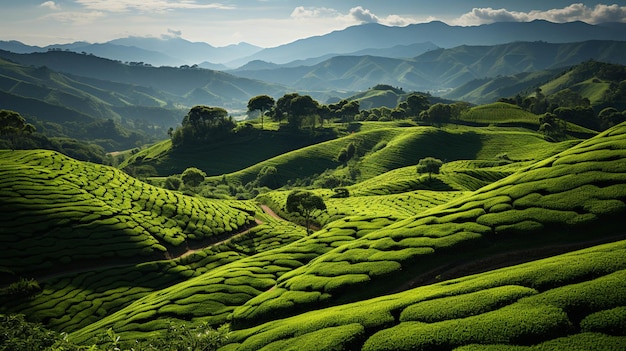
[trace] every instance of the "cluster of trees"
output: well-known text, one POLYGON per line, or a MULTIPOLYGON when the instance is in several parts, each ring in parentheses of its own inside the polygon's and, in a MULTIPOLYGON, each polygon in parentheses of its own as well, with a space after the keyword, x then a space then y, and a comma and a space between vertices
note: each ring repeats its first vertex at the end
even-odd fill
POLYGON ((12 150, 16 148, 21 138, 25 135, 30 135, 35 132, 35 126, 27 122, 18 112, 7 110, 0 110, 0 135, 12 150))
POLYGON ((407 95, 405 99, 399 102, 395 108, 381 107, 361 111, 359 101, 341 100, 337 103, 321 104, 310 96, 293 93, 286 94, 277 100, 267 95, 256 96, 248 101, 248 116, 260 116, 263 129, 264 118, 269 117, 278 122, 287 121, 286 126, 296 129, 321 125, 326 121, 337 121, 345 123, 357 120, 370 121, 384 121, 408 119, 414 119, 430 124, 437 124, 444 123, 459 117, 461 112, 469 107, 469 104, 460 102, 452 104, 437 103, 431 104, 431 96, 426 93, 415 92, 407 95))
POLYGON ((169 133, 172 139, 172 143, 173 147, 185 147, 204 144, 221 140, 230 135, 237 124, 232 118, 225 109, 218 107, 213 107, 202 105, 198 105, 191 108, 182 121, 182 125, 175 130, 170 130, 169 133))
MULTIPOLYGON (((547 136, 558 139, 566 134, 566 122, 568 122, 595 130, 604 130, 622 122, 626 121, 626 110, 621 112, 613 107, 608 107, 604 108, 598 112, 593 108, 589 99, 583 97, 578 93, 570 89, 565 89, 548 96, 544 95, 541 89, 537 88, 532 96, 523 97, 519 94, 512 98, 503 98, 498 101, 510 103, 521 107, 526 110, 542 116, 540 122, 540 130, 547 136)), ((614 91, 610 94, 623 94, 619 90, 619 86, 624 85, 624 93, 626 93, 626 82, 622 82, 617 88, 617 92, 614 91)))
POLYGON ((82 161, 86 161, 103 164, 111 161, 107 157, 103 148, 95 143, 82 142, 75 139, 60 137, 55 137, 49 138, 42 134, 37 132, 34 124, 29 123, 26 119, 17 112, 9 110, 0 110, 0 149, 22 150, 35 149, 46 149, 58 151, 71 157, 82 161))

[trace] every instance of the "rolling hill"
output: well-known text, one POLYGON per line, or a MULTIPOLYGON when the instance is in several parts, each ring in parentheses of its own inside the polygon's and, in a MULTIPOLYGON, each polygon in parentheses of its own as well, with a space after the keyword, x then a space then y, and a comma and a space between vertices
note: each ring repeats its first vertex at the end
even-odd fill
POLYGON ((199 104, 216 105, 231 109, 243 109, 250 98, 259 94, 281 95, 285 92, 286 88, 273 84, 237 77, 221 72, 197 68, 154 67, 143 64, 125 64, 120 62, 88 55, 62 51, 51 51, 44 53, 16 54, 0 50, 0 57, 27 66, 41 67, 45 66, 52 70, 68 75, 79 81, 86 79, 90 82, 99 81, 103 84, 112 82, 134 87, 136 91, 150 91, 165 96, 164 100, 168 106, 191 106, 199 104))
POLYGON ((614 98, 610 97, 612 86, 618 86, 625 79, 623 65, 588 60, 566 69, 556 69, 522 73, 511 76, 503 76, 495 78, 488 78, 471 81, 442 95, 446 97, 481 104, 492 102, 503 97, 511 97, 517 94, 528 95, 538 87, 547 95, 554 95, 564 90, 569 89, 588 99, 593 107, 598 107, 605 105, 611 105, 620 108, 623 104, 620 97, 614 98))
MULTIPOLYGON (((229 349, 257 349, 290 343, 304 348, 317 334, 326 333, 325 342, 342 350, 348 344, 369 349, 415 348, 435 342, 450 345, 503 343, 533 345, 543 342, 559 343, 581 337, 613 344, 621 339, 597 319, 625 306, 621 294, 624 243, 617 240, 625 236, 615 224, 625 209, 623 139, 626 126, 621 125, 544 160, 522 165, 473 192, 450 193, 446 199, 428 191, 373 197, 373 202, 390 201, 386 211, 350 214, 328 222, 323 229, 305 238, 302 228, 255 213, 262 222, 245 235, 170 259, 151 258, 107 268, 106 261, 84 273, 64 270, 60 263, 45 281, 44 292, 13 307, 53 327, 72 332, 73 340, 84 342, 112 326, 125 340, 144 337, 167 327, 168 320, 203 320, 215 325, 230 321, 235 329, 229 349), (442 331, 473 323, 496 328, 503 319, 511 326, 487 338, 480 329, 454 337, 442 331), (426 302, 437 305, 447 302, 450 309, 437 309, 439 316, 429 314, 426 302), (398 338, 387 335, 422 332, 429 337, 398 338), (475 275, 466 275, 521 262, 529 263, 475 275), (612 241, 616 242, 565 255, 557 254, 612 241), (430 330, 442 330, 441 336, 432 335, 430 330)), ((58 193, 78 186, 82 174, 100 166, 63 161, 66 176, 51 177, 58 157, 36 152, 3 153, 3 159, 12 160, 2 188, 6 201, 17 201, 13 191, 34 198, 20 211, 21 217, 6 218, 4 224, 11 227, 29 217, 47 219, 41 223, 42 227, 56 222, 53 213, 63 212, 59 196, 50 197, 45 184, 52 184, 58 193), (28 170, 12 176, 16 163, 28 170), (31 186, 24 188, 20 184, 40 184, 38 192, 31 186), (42 218, 36 210, 50 215, 42 218)), ((117 239, 110 236, 101 253, 110 252, 106 245, 118 244, 118 255, 172 240, 177 236, 157 238, 153 245, 125 241, 124 236, 143 227, 137 216, 147 216, 146 207, 133 203, 132 194, 156 191, 138 182, 131 182, 129 202, 111 202, 109 207, 98 206, 99 211, 118 208, 118 226, 125 224, 117 239), (134 219, 122 219, 125 212, 134 219)), ((87 205, 77 204, 75 194, 67 218, 78 223, 108 220, 87 205)), ((197 199, 225 211, 225 205, 249 218, 255 207, 252 203, 197 199)), ((44 251, 61 262, 81 259, 63 247, 61 239, 44 251)), ((166 202, 176 207, 196 200, 160 190, 155 195, 155 206, 167 196, 179 199, 166 202)), ((366 205, 366 198, 338 199, 334 207, 345 208, 366 205)), ((116 184, 104 176, 105 187, 104 194, 115 192, 116 184)), ((28 246, 16 251, 29 258, 34 247, 28 246)), ((22 267, 36 268, 40 264, 30 259, 22 267)), ((117 179, 125 179, 112 169, 107 172, 117 179)), ((178 237, 181 243, 191 240, 178 237)))
MULTIPOLYGON (((361 197, 331 200, 337 218, 326 217, 324 228, 306 237, 304 228, 264 215, 253 202, 192 198, 146 185, 111 168, 73 161, 55 153, 39 151, 2 152, 2 205, 19 207, 19 211, 4 211, 3 232, 11 229, 12 236, 2 235, 15 257, 3 257, 4 277, 14 279, 28 272, 39 278, 43 290, 31 298, 4 306, 2 312, 21 312, 53 328, 69 332, 71 339, 85 344, 111 327, 124 340, 141 339, 166 330, 171 321, 185 323, 204 321, 214 325, 230 322, 234 330, 226 350, 271 349, 291 346, 306 349, 318 349, 320 334, 327 348, 368 350, 450 348, 473 344, 489 344, 537 346, 570 343, 621 345, 624 337, 613 328, 623 321, 625 248, 618 222, 626 209, 626 172, 624 158, 624 123, 586 141, 553 144, 553 152, 545 151, 546 141, 531 147, 523 135, 515 148, 525 160, 516 164, 498 163, 489 155, 505 150, 501 142, 513 143, 514 132, 495 143, 503 129, 479 138, 496 138, 487 149, 477 150, 450 164, 437 178, 446 183, 464 173, 488 184, 475 189, 447 190, 445 197, 432 190, 405 189, 383 195, 366 195, 373 184, 363 184, 361 197), (222 224, 230 225, 232 237, 210 240, 218 231, 229 232, 222 224), (87 265, 86 256, 99 259, 87 265), (458 335, 448 331, 469 330, 458 335), (379 203, 387 210, 375 211, 379 203)), ((388 155, 414 150, 410 135, 420 134, 417 128, 408 132, 380 131, 398 137, 387 141, 388 155)), ((375 183, 391 185, 398 174, 389 174, 386 181, 383 173, 375 183)), ((373 125, 360 132, 367 141, 378 128, 373 125)), ((301 159, 313 149, 288 156, 301 159)), ((439 133, 426 127, 421 134, 439 133)), ((481 143, 471 138, 468 145, 481 143)))

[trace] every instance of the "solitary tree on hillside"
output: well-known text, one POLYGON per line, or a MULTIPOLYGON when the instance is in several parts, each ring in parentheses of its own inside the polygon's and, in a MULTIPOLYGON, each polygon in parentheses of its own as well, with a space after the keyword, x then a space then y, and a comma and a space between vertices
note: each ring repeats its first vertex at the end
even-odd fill
POLYGON ((321 210, 325 210, 326 206, 322 198, 316 195, 311 192, 302 190, 295 190, 290 193, 287 198, 286 204, 286 208, 288 212, 296 212, 305 217, 305 224, 307 231, 307 235, 309 232, 309 221, 311 212, 316 209, 321 210))
POLYGON ((261 119, 262 129, 264 128, 263 126, 264 116, 265 112, 271 109, 275 105, 275 100, 271 97, 267 95, 261 95, 253 97, 249 101, 247 107, 249 112, 256 111, 260 111, 261 115, 261 119))
POLYGON ((438 159, 431 157, 427 157, 420 160, 418 164, 416 169, 418 174, 429 173, 429 180, 432 179, 432 174, 438 174, 443 163, 440 159, 438 159))

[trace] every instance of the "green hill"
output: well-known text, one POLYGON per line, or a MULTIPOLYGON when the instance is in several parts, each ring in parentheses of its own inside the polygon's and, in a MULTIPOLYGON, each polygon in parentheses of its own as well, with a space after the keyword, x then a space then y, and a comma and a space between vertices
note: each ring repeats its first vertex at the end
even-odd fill
POLYGON ((0 151, 0 194, 2 245, 8 250, 0 259, 2 270, 11 274, 2 280, 11 280, 21 277, 45 276, 50 273, 58 274, 67 271, 84 271, 124 263, 138 263, 178 256, 190 248, 242 230, 251 226, 254 222, 249 209, 200 198, 193 198, 144 184, 114 168, 76 161, 52 151, 0 151))
MULTIPOLYGON (((534 345, 545 341, 558 344, 586 338, 584 342, 624 342, 610 329, 621 322, 620 311, 625 302, 623 293, 624 241, 537 261, 536 259, 624 238, 616 225, 626 209, 624 156, 626 125, 620 126, 471 193, 449 198, 440 205, 422 195, 389 196, 390 203, 412 202, 415 216, 399 208, 384 214, 355 214, 332 222, 314 234, 275 248, 208 269, 190 279, 162 290, 141 294, 142 298, 73 333, 74 340, 85 341, 110 326, 126 339, 140 338, 167 329, 167 320, 203 320, 215 324, 231 321, 236 330, 228 349, 273 349, 289 344, 295 347, 316 349, 310 341, 324 335, 323 341, 340 349, 363 348, 370 349, 418 349, 429 345, 516 344, 534 345), (468 274, 521 263, 527 263, 473 276, 468 274), (459 328, 474 330, 457 335, 446 331, 459 328), (405 337, 406 332, 429 335, 405 337), (601 319, 612 314, 618 319, 601 319), (507 327, 497 322, 505 319, 507 327)), ((188 261, 174 261, 175 266, 195 267, 196 256, 188 261)), ((203 251, 205 259, 217 259, 215 251, 203 251)), ((34 303, 30 310, 45 314, 46 310, 34 303)), ((371 198, 383 206, 386 200, 371 198)))
MULTIPOLYGON (((172 322, 188 325, 205 322, 215 326, 230 322, 234 331, 225 350, 290 349, 440 349, 519 346, 539 349, 569 345, 623 345, 624 305, 625 244, 618 223, 626 210, 625 123, 587 140, 549 143, 536 133, 521 129, 456 127, 449 128, 407 127, 380 128, 381 123, 361 126, 363 131, 274 157, 265 163, 293 169, 289 179, 319 172, 319 162, 337 162, 332 156, 352 141, 361 148, 358 163, 365 180, 349 187, 351 198, 334 199, 330 189, 315 189, 327 201, 328 211, 314 215, 321 228, 309 236, 301 226, 263 214, 254 202, 197 198, 149 186, 112 168, 75 161, 49 151, 0 151, 1 238, 8 254, 0 259, 5 283, 35 276, 42 290, 27 298, 1 296, 0 313, 21 313, 56 330, 68 332, 71 341, 92 344, 111 327, 126 343, 164 333, 172 322), (414 166, 423 155, 448 158, 439 175, 418 177, 414 166)), ((287 192, 269 192, 265 196, 280 204, 287 192)), ((248 169, 227 176, 245 178, 256 173, 248 169)))
POLYGON ((599 240, 619 234, 617 219, 626 209, 623 201, 625 169, 623 159, 625 124, 480 189, 472 194, 368 234, 329 252, 301 268, 281 276, 275 288, 251 300, 234 312, 234 321, 245 325, 324 306, 352 301, 393 291, 400 285, 425 274, 446 262, 485 259, 494 254, 561 244, 599 240))
POLYGON ((109 151, 133 148, 140 142, 148 142, 165 137, 167 129, 176 125, 183 114, 181 109, 168 106, 166 101, 172 100, 168 94, 127 84, 119 84, 90 79, 82 81, 78 78, 56 72, 46 67, 30 67, 0 59, 0 96, 2 100, 2 108, 18 112, 38 127, 38 131, 49 137, 68 137, 97 143, 109 151), (116 128, 103 128, 103 124, 112 122, 116 128))

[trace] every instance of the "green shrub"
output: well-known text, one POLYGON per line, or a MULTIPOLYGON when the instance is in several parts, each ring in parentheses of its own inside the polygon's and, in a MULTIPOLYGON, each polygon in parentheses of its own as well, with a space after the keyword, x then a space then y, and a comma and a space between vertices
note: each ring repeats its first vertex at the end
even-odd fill
POLYGON ((620 306, 615 308, 601 311, 590 314, 581 321, 580 325, 582 332, 597 332, 606 334, 626 336, 626 306, 620 306))
POLYGON ((363 347, 363 351, 376 350, 448 350, 462 345, 475 343, 486 344, 516 344, 546 340, 565 335, 571 330, 572 326, 565 313, 557 308, 549 305, 516 303, 497 310, 476 316, 433 323, 409 322, 403 322, 394 327, 377 332, 367 340, 363 347))
POLYGON ((278 350, 291 351, 315 351, 319 350, 332 351, 339 351, 355 349, 358 345, 359 340, 363 338, 365 333, 363 326, 357 323, 322 329, 310 333, 276 341, 264 346, 260 351, 278 350))
POLYGON ((485 313, 502 307, 516 301, 522 297, 537 294, 536 290, 519 286, 504 286, 496 288, 487 289, 472 293, 447 297, 421 302, 410 306, 404 309, 400 316, 400 321, 404 322, 409 321, 416 321, 430 323, 448 320, 468 317, 485 313))
POLYGON ((25 298, 31 298, 40 292, 41 288, 38 283, 35 279, 29 279, 21 278, 16 282, 12 283, 6 288, 2 290, 3 294, 10 298, 16 298, 14 299, 25 298))

